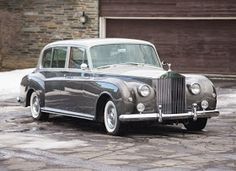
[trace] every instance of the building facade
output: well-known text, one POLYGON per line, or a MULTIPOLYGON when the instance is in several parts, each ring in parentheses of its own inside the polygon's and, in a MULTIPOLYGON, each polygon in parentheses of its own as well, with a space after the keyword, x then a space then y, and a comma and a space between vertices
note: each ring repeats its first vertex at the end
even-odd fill
POLYGON ((35 67, 37 62, 40 51, 45 45, 53 41, 67 39, 95 38, 99 36, 98 5, 98 0, 20 0, 0 0, 0 43, 1 47, 0 56, 0 70, 9 70, 18 68, 35 67), (86 24, 80 23, 80 17, 84 11, 88 17, 88 20, 86 24))
POLYGON ((52 1, 40 0, 32 1, 26 0, 24 1, 3 1, 0 5, 1 13, 0 11, 1 24, 0 37, 1 41, 0 66, 1 70, 7 70, 17 68, 31 67, 35 66, 40 50, 44 45, 55 40, 66 39, 75 39, 101 37, 118 37, 142 39, 154 43, 157 47, 161 59, 172 63, 173 69, 182 72, 186 72, 212 74, 236 74, 236 60, 235 56, 236 52, 236 0, 226 0, 222 1, 218 0, 168 0, 164 1, 160 0, 88 0, 52 0, 52 1), (83 10, 88 17, 88 20, 84 25, 78 20, 83 10))

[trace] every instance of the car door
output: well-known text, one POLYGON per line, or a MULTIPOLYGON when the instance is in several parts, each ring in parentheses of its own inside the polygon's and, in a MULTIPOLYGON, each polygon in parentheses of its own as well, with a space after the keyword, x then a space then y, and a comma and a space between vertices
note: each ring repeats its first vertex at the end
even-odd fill
POLYGON ((86 95, 88 92, 85 91, 85 86, 92 81, 92 76, 88 66, 88 59, 86 54, 86 50, 84 48, 80 47, 71 47, 70 50, 70 54, 68 67, 69 75, 67 78, 67 83, 65 89, 65 90, 68 95, 67 103, 68 109, 69 111, 79 113, 77 114, 82 115, 85 117, 92 117, 91 113, 87 110, 88 102, 86 95), (82 64, 86 66, 85 68, 81 69, 82 64))
POLYGON ((65 69, 67 56, 68 47, 64 46, 57 46, 59 47, 54 47, 52 48, 51 61, 47 60, 49 62, 44 62, 44 57, 43 59, 43 63, 45 63, 45 67, 47 64, 47 68, 44 69, 42 73, 44 74, 45 78, 45 107, 49 109, 50 110, 58 109, 63 110, 65 110, 66 106, 65 105, 65 86, 66 76, 68 73, 66 67, 65 69))

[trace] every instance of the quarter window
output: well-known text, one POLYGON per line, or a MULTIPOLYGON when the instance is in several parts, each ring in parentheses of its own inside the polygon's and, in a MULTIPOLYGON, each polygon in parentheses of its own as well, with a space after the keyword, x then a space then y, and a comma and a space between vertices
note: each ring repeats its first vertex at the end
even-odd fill
POLYGON ((54 48, 53 52, 52 67, 53 68, 64 68, 65 66, 66 61, 67 47, 57 47, 55 48, 54 48))
POLYGON ((86 50, 76 47, 71 47, 70 56, 69 64, 69 68, 80 68, 81 64, 84 63, 88 65, 88 62, 87 57, 85 51, 86 50))
POLYGON ((50 49, 45 50, 43 54, 42 65, 44 68, 50 68, 51 64, 52 52, 52 48, 48 48, 50 49))

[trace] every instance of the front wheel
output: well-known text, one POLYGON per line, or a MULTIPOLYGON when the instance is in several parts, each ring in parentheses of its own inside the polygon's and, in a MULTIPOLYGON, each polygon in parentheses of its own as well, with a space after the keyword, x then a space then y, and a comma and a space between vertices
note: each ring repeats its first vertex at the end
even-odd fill
POLYGON ((113 101, 108 101, 105 106, 104 111, 104 123, 107 133, 111 135, 118 135, 120 131, 120 122, 118 116, 116 107, 113 101))
POLYGON ((205 128, 205 127, 207 123, 207 118, 200 118, 195 121, 191 120, 190 120, 186 123, 184 123, 185 128, 189 131, 200 131, 205 128))
POLYGON ((30 106, 32 118, 35 120, 47 120, 49 116, 48 114, 41 112, 40 105, 40 99, 38 95, 37 96, 36 92, 33 92, 31 95, 30 102, 30 106))

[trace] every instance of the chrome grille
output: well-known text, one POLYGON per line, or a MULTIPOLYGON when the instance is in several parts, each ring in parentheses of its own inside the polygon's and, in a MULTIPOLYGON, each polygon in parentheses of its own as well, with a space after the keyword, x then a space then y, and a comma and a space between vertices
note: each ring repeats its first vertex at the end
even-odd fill
POLYGON ((169 113, 167 114, 176 113, 182 113, 186 111, 185 94, 185 77, 180 77, 176 78, 161 78, 157 80, 156 88, 157 102, 157 106, 160 105, 162 105, 162 113, 169 113))

